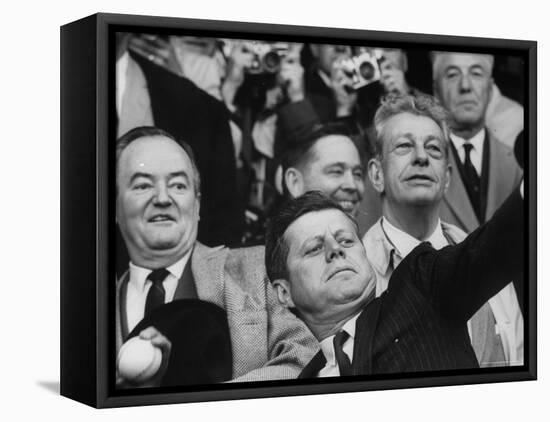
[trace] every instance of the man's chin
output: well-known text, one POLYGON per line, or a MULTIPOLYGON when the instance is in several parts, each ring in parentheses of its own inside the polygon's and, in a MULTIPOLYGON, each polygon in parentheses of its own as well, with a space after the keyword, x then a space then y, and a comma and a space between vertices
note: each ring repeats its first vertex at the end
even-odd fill
POLYGON ((474 110, 469 110, 460 109, 455 114, 455 121, 459 128, 467 128, 471 126, 479 124, 481 120, 480 115, 480 111, 476 109, 474 110))
POLYGON ((172 250, 177 247, 179 243, 178 244, 179 239, 176 239, 173 235, 167 236, 157 235, 147 240, 146 242, 149 249, 156 251, 167 251, 172 250))

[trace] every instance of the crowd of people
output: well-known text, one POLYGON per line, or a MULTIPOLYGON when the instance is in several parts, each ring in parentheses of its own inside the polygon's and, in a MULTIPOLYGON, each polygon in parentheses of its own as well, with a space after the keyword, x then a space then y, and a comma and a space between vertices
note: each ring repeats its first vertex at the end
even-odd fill
POLYGON ((149 377, 133 378, 117 367, 116 384, 122 388, 377 374, 524 365, 523 231, 523 112, 521 89, 499 82, 523 78, 521 61, 481 53, 426 51, 341 45, 116 33, 116 54, 116 215, 118 227, 116 305, 116 352, 134 336, 150 342, 162 352, 162 365, 149 377))

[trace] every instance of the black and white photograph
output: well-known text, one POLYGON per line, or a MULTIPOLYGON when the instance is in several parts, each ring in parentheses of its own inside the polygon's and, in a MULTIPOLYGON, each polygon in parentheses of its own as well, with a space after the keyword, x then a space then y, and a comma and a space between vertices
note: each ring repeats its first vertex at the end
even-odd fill
MULTIPOLYGON (((438 40, 437 36, 413 42, 402 36, 332 30, 331 37, 313 29, 300 36, 296 28, 253 26, 211 22, 201 31, 198 23, 182 20, 171 25, 145 17, 132 26, 130 16, 98 15, 98 23, 107 22, 107 109, 109 183, 108 234, 113 253, 109 256, 105 338, 107 395, 138 404, 140 395, 217 391, 235 395, 241 387, 254 386, 258 395, 270 395, 270 386, 290 387, 286 394, 304 394, 312 384, 336 392, 347 382, 362 381, 355 389, 392 388, 392 378, 430 385, 481 381, 531 378, 535 355, 527 355, 529 290, 526 266, 529 218, 523 169, 534 140, 525 122, 530 72, 528 42, 509 46, 480 40, 438 40), (254 36, 234 38, 232 28, 254 36)), ((71 44, 69 28, 61 42, 71 44)))
POLYGON ((532 41, 300 26, 100 13, 61 27, 61 245, 62 259, 61 296, 61 395, 97 408, 368 391, 535 380, 537 376, 536 261, 537 42, 532 41))

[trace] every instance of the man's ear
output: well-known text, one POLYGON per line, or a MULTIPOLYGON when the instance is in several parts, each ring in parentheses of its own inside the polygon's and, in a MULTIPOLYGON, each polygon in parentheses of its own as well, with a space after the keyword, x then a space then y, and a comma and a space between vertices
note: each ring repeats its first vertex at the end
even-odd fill
POLYGON ((446 179, 444 186, 444 194, 446 193, 450 185, 452 174, 452 167, 449 163, 447 166, 447 168, 445 173, 446 179))
POLYGON ((488 92, 488 98, 487 102, 489 103, 491 100, 494 88, 495 82, 494 84, 494 79, 492 76, 489 83, 488 92))
POLYGON ((435 78, 432 81, 432 88, 433 96, 439 100, 441 103, 441 98, 440 100, 438 85, 435 78))
POLYGON ((198 221, 200 221, 200 213, 201 197, 201 193, 199 192, 200 193, 196 193, 195 209, 197 220, 198 221))
POLYGON ((283 306, 287 308, 294 308, 295 306, 291 296, 289 284, 287 280, 283 279, 278 279, 273 281, 273 285, 279 302, 283 306))
POLYGON ((288 168, 283 176, 284 178, 284 182, 291 196, 295 198, 303 194, 304 192, 304 185, 303 176, 301 172, 295 168, 292 167, 288 168))
POLYGON ((375 190, 380 194, 384 192, 384 177, 382 169, 382 165, 380 161, 376 158, 372 158, 368 163, 368 167, 367 169, 369 178, 375 190))

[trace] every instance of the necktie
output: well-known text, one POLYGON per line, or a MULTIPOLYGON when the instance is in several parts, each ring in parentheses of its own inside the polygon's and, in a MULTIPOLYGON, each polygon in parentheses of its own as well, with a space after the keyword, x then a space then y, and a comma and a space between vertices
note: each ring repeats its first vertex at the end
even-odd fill
POLYGON ((164 304, 165 300, 165 290, 162 284, 165 279, 169 273, 165 268, 161 268, 155 270, 150 273, 147 279, 151 281, 152 283, 146 299, 145 310, 144 315, 147 316, 152 311, 158 307, 164 304))
POLYGON ((346 341, 349 337, 349 335, 346 331, 342 330, 335 335, 333 342, 336 360, 338 365, 341 376, 348 376, 353 375, 350 361, 347 355, 343 350, 343 346, 346 341))
POLYGON ((479 218, 480 208, 480 177, 477 172, 471 160, 470 155, 473 145, 469 143, 464 143, 463 145, 465 153, 464 163, 464 167, 465 183, 468 194, 471 201, 474 209, 479 218))

